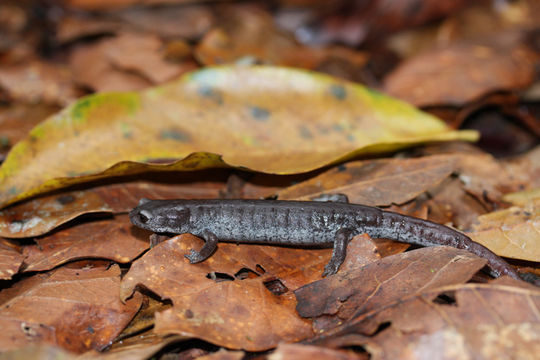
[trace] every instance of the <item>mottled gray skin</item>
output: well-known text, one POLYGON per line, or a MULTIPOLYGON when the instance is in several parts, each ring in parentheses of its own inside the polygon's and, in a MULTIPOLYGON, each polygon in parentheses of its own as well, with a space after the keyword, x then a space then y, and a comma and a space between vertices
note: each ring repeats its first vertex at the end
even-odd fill
POLYGON ((507 263, 488 249, 461 233, 443 225, 367 206, 338 202, 258 200, 150 200, 142 199, 139 205, 130 212, 130 219, 134 225, 158 233, 190 233, 207 241, 200 252, 192 250, 186 257, 193 263, 203 261, 211 255, 216 248, 218 241, 245 243, 258 243, 297 246, 334 246, 333 256, 322 275, 334 274, 344 260, 348 241, 356 235, 366 233, 375 238, 385 238, 423 246, 445 245, 467 250, 486 259, 493 275, 498 276, 506 274, 519 279, 517 272, 507 263))

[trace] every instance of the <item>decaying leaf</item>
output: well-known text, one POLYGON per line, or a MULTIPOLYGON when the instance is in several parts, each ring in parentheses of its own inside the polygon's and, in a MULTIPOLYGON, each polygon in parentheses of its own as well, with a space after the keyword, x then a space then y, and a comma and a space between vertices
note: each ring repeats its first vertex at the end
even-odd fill
POLYGON ((295 303, 289 292, 276 296, 265 287, 266 283, 278 280, 286 290, 320 278, 323 267, 330 257, 330 250, 310 250, 251 245, 220 244, 215 254, 200 264, 190 264, 184 257, 190 249, 201 247, 201 240, 189 235, 182 235, 159 244, 134 263, 122 282, 121 298, 126 299, 138 284, 154 292, 163 298, 172 300, 173 308, 156 314, 155 331, 160 334, 172 333, 197 337, 222 346, 252 350, 270 349, 280 341, 296 341, 312 335, 309 323, 299 318, 294 309, 295 303), (252 275, 243 280, 239 277, 243 270, 252 275))
POLYGON ((158 36, 127 32, 119 34, 115 37, 105 39, 97 43, 77 48, 73 53, 70 59, 76 81, 97 91, 139 90, 154 84, 159 84, 177 77, 182 73, 196 68, 195 64, 179 64, 166 61, 163 41, 158 36), (115 77, 119 81, 114 81, 115 77))
POLYGON ((488 202, 490 201, 494 203, 500 202, 503 194, 510 192, 517 191, 529 185, 528 182, 520 176, 504 166, 491 155, 486 153, 480 153, 476 154, 461 154, 457 155, 457 163, 460 181, 462 181, 467 192, 474 196, 481 201, 488 202))
POLYGON ((294 298, 285 295, 275 296, 257 279, 247 279, 240 281, 224 281, 196 292, 175 296, 173 308, 156 314, 155 332, 162 335, 171 333, 194 336, 219 345, 234 349, 244 349, 250 351, 263 351, 274 347, 280 342, 292 342, 301 340, 313 335, 309 321, 301 320, 294 311, 294 298))
POLYGON ((120 341, 121 342, 115 342, 112 347, 105 352, 100 352, 95 350, 91 350, 80 355, 75 360, 122 360, 126 359, 133 360, 140 360, 153 359, 157 353, 165 347, 175 343, 179 343, 186 338, 179 336, 170 336, 166 337, 145 333, 141 336, 138 336, 120 341))
POLYGON ((80 95, 72 83, 70 70, 66 67, 38 61, 34 61, 26 63, 9 66, 3 66, 0 69, 0 87, 5 88, 12 98, 31 103, 37 103, 44 102, 52 104, 66 105, 73 101, 80 95))
POLYGON ((292 199, 311 199, 327 193, 342 193, 348 196, 349 202, 372 206, 387 206, 393 203, 402 204, 414 198, 423 192, 439 183, 456 169, 455 158, 451 155, 442 155, 411 159, 382 159, 351 162, 332 169, 320 175, 278 192, 278 198, 283 200, 292 199))
POLYGON ((68 268, 64 267, 48 273, 38 274, 18 282, 14 286, 0 291, 0 323, 2 330, 0 334, 0 350, 4 351, 27 346, 35 342, 46 342, 74 352, 82 352, 92 349, 101 350, 116 337, 136 313, 141 303, 141 298, 138 294, 123 305, 118 296, 120 273, 118 266, 114 265, 109 268, 68 268))
POLYGON ((540 262, 540 197, 535 198, 531 198, 529 202, 521 206, 516 206, 483 215, 478 218, 478 222, 473 227, 473 232, 468 234, 473 240, 487 247, 498 255, 511 258, 531 261, 540 262))
POLYGON ((486 213, 486 207, 484 203, 477 198, 471 195, 465 190, 465 186, 459 178, 448 178, 438 186, 429 190, 427 196, 423 196, 417 199, 419 204, 416 206, 425 205, 429 210, 429 220, 439 223, 452 226, 462 230, 469 230, 478 216, 486 213))
POLYGON ((55 195, 23 203, 13 207, 0 210, 0 236, 15 238, 31 237, 41 235, 62 224, 82 214, 105 212, 109 214, 112 210, 99 196, 91 192, 75 191, 68 193, 59 195, 55 195))
POLYGON ((13 243, 5 239, 0 239, 0 280, 9 280, 14 275, 18 272, 24 258, 17 246, 13 243))
POLYGON ((238 61, 248 61, 273 65, 290 66, 309 69, 313 69, 323 56, 323 52, 315 48, 309 48, 298 44, 292 35, 277 28, 273 18, 265 11, 249 6, 244 8, 238 7, 231 9, 227 14, 226 20, 222 26, 213 29, 207 33, 198 45, 194 54, 199 61, 205 65, 212 65, 230 63, 238 61))
POLYGON ((386 151, 422 142, 458 139, 476 140, 476 132, 458 132, 449 130, 443 122, 408 105, 357 85, 316 73, 277 67, 238 67, 208 68, 185 75, 178 81, 140 93, 99 94, 82 99, 35 127, 26 139, 15 145, 0 169, 0 204, 5 205, 38 193, 72 184, 115 175, 133 174, 150 170, 191 170, 211 167, 240 166, 263 172, 284 174, 304 172, 363 153, 386 151), (159 159, 182 159, 164 164, 148 164, 159 159))
POLYGON ((283 360, 287 359, 304 360, 320 359, 331 360, 354 360, 367 359, 367 357, 362 357, 351 352, 337 350, 307 345, 295 344, 289 344, 281 343, 273 353, 268 356, 268 360, 283 360))
MULTIPOLYGON (((152 34, 156 34, 164 38, 196 40, 206 33, 214 22, 215 18, 212 9, 204 3, 199 5, 192 1, 188 4, 183 6, 153 6, 157 2, 154 0, 150 0, 152 6, 136 7, 131 7, 117 13, 118 17, 136 29, 152 34)), ((181 3, 186 1, 176 1, 181 3)))
POLYGON ((169 303, 165 303, 143 294, 144 298, 140 309, 137 314, 117 338, 117 340, 124 339, 130 339, 134 336, 144 334, 143 338, 148 338, 148 330, 153 328, 155 322, 154 320, 154 316, 156 312, 165 310, 173 306, 169 303))
POLYGON ((403 63, 385 79, 385 89, 389 94, 408 101, 418 106, 437 105, 447 104, 460 105, 473 100, 489 92, 505 89, 522 89, 530 85, 534 78, 535 53, 523 45, 519 34, 506 34, 512 36, 496 37, 486 42, 461 43, 436 49, 417 56, 403 63))
POLYGON ((203 360, 243 360, 246 354, 244 352, 240 351, 228 351, 224 349, 220 349, 220 350, 214 353, 199 357, 196 359, 203 360))
POLYGON ((537 313, 540 303, 540 291, 534 287, 511 286, 495 284, 461 284, 432 289, 405 299, 400 299, 388 306, 365 314, 332 333, 318 339, 314 343, 335 347, 364 346, 374 359, 394 359, 398 358, 421 359, 437 354, 445 358, 502 359, 509 358, 534 359, 540 351, 540 318, 537 313), (380 331, 376 330, 383 324, 387 324, 380 331))
POLYGON ((51 235, 34 240, 37 244, 24 246, 23 250, 24 260, 23 272, 49 270, 59 265, 70 261, 89 258, 109 259, 119 263, 128 263, 149 248, 148 232, 134 229, 126 216, 118 216, 112 219, 84 223, 61 230, 51 235))
POLYGON ((540 144, 530 151, 517 157, 501 162, 505 169, 519 179, 522 183, 526 185, 525 189, 531 189, 540 188, 540 144))
POLYGON ((325 331, 349 319, 385 306, 408 294, 421 293, 435 287, 465 282, 475 273, 485 265, 486 261, 466 251, 448 247, 429 247, 391 256, 369 264, 353 271, 343 272, 304 286, 294 292, 298 302, 297 311, 301 316, 313 318, 320 317, 314 324, 320 332, 325 331))

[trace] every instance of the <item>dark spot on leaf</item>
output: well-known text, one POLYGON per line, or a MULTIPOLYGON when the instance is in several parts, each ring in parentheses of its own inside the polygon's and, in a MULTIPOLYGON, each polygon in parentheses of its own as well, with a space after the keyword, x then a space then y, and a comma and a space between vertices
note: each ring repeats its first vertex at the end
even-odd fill
POLYGON ((455 295, 452 291, 447 293, 443 293, 438 296, 434 299, 433 298, 432 302, 437 304, 444 305, 457 306, 457 303, 455 295))
POLYGON ((206 275, 207 278, 212 280, 216 282, 230 281, 234 281, 236 279, 230 275, 225 273, 215 272, 211 272, 206 275))
POLYGON ((344 86, 335 84, 330 87, 330 92, 336 99, 341 100, 341 101, 346 99, 347 95, 347 92, 344 86))
POLYGON ((271 292, 275 295, 281 295, 289 291, 289 290, 279 279, 275 279, 265 282, 264 281, 264 286, 271 292))
POLYGON ((334 124, 332 127, 332 129, 338 132, 343 132, 344 130, 343 126, 340 124, 334 124))
POLYGON ((18 189, 15 187, 11 187, 7 190, 8 194, 13 195, 14 195, 18 193, 18 189))
POLYGON ((223 105, 223 100, 222 96, 218 91, 213 88, 209 86, 203 86, 198 89, 198 94, 215 102, 219 105, 223 105))
POLYGON ((182 142, 187 142, 191 141, 189 134, 187 134, 177 129, 165 129, 167 130, 162 130, 160 133, 160 138, 164 140, 169 139, 182 142))
POLYGON ((240 316, 249 314, 249 312, 243 305, 239 304, 236 304, 232 309, 232 314, 237 316, 240 317, 240 316))
POLYGON ((250 113, 254 119, 263 121, 268 119, 270 115, 270 111, 269 111, 266 109, 259 107, 255 106, 251 106, 250 109, 250 113))
POLYGON ((347 170, 347 168, 345 164, 339 164, 337 168, 338 172, 343 172, 347 170))
POLYGON ((532 215, 532 213, 527 211, 524 211, 524 215, 528 217, 532 215))
POLYGON ((193 312, 189 309, 188 308, 185 312, 185 318, 190 319, 194 317, 194 316, 193 312))
POLYGON ((318 133, 326 135, 328 133, 329 129, 328 127, 324 126, 317 126, 317 129, 318 133))
POLYGON ((301 125, 299 129, 300 131, 300 136, 305 139, 312 139, 313 137, 313 135, 309 128, 308 129, 305 125, 301 125))
POLYGON ((242 280, 250 278, 255 278, 261 276, 252 270, 244 267, 244 268, 241 269, 233 276, 237 279, 242 280))
POLYGON ((75 197, 72 195, 63 195, 56 198, 56 200, 57 202, 63 205, 65 205, 73 202, 74 200, 75 202, 75 197))
POLYGON ((347 136, 347 140, 350 142, 354 142, 356 141, 355 137, 351 134, 348 134, 347 136))
POLYGON ((389 327, 391 326, 391 322, 387 322, 389 321, 380 323, 374 334, 377 334, 383 331, 389 327))
POLYGON ((95 332, 95 331, 90 325, 89 327, 88 325, 87 330, 90 334, 94 334, 95 332))
POLYGON ((125 132, 122 134, 123 138, 127 139, 131 139, 133 136, 131 132, 125 132))

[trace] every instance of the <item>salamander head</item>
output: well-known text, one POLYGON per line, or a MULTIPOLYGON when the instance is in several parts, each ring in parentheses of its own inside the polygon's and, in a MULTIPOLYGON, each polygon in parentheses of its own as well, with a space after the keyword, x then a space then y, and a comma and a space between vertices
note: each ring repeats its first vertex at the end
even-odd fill
POLYGON ((158 233, 170 233, 179 234, 187 232, 190 218, 190 209, 184 205, 182 200, 149 200, 144 198, 140 200, 139 205, 129 212, 129 216, 131 221, 135 226, 158 233))

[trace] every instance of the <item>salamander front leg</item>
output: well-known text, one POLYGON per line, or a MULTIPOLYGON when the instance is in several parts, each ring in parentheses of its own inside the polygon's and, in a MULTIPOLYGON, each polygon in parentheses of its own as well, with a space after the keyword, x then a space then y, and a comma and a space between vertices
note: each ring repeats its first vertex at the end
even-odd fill
POLYGON ((216 235, 209 231, 206 230, 202 232, 202 236, 205 241, 204 246, 198 251, 191 249, 189 254, 183 255, 192 263, 198 263, 203 261, 210 257, 217 247, 218 239, 216 235))
POLYGON ((322 275, 323 277, 335 274, 345 259, 347 246, 353 232, 351 229, 342 229, 337 232, 335 237, 333 251, 332 256, 329 262, 325 267, 325 269, 322 275))

